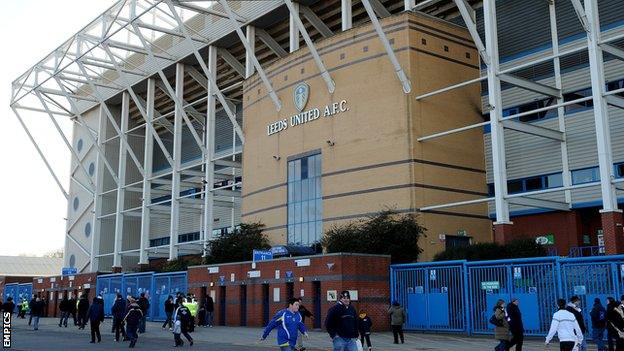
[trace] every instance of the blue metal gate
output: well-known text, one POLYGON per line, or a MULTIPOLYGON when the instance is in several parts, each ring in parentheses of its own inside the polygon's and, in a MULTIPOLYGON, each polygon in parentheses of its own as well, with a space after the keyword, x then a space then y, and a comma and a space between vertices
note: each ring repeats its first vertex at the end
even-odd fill
POLYGON ((17 305, 19 301, 19 284, 17 283, 12 283, 10 284, 6 284, 4 289, 3 296, 3 301, 6 302, 7 298, 11 297, 16 306, 14 312, 17 313, 17 305))
POLYGON ((517 298, 520 302, 519 306, 522 316, 526 335, 542 335, 547 334, 553 310, 552 306, 557 297, 557 274, 556 259, 548 258, 494 261, 469 262, 465 264, 468 270, 469 283, 470 317, 473 322, 472 332, 478 334, 491 334, 494 326, 488 322, 497 300, 501 299, 508 303, 513 299, 517 298))
POLYGON ((105 275, 101 275, 97 277, 96 291, 103 298, 104 302, 104 311, 106 316, 111 316, 111 309, 114 302, 118 293, 123 295, 122 291, 123 279, 123 274, 109 274, 105 275))
POLYGON ((97 292, 104 298, 104 307, 106 316, 111 316, 111 309, 116 297, 117 293, 121 294, 124 299, 129 295, 137 298, 143 292, 150 301, 150 309, 148 313, 148 318, 155 321, 163 321, 167 318, 164 309, 164 303, 169 295, 176 295, 178 292, 187 293, 187 272, 180 272, 162 273, 146 272, 144 273, 125 273, 101 275, 97 277, 97 292))
POLYGON ((164 273, 154 274, 154 288, 153 286, 154 295, 151 301, 152 305, 152 319, 156 321, 162 321, 166 320, 166 314, 164 310, 164 304, 170 294, 173 298, 178 292, 183 293, 187 292, 187 272, 174 272, 172 273, 164 273))
POLYGON ((605 306, 607 296, 617 297, 624 293, 624 255, 576 258, 547 257, 474 262, 460 261, 437 262, 391 265, 391 299, 399 301, 409 313, 405 328, 409 330, 461 332, 479 334, 493 334, 493 327, 489 322, 496 300, 501 299, 508 303, 517 297, 522 315, 526 335, 545 335, 549 328, 552 315, 557 309, 556 302, 559 298, 569 299, 573 294, 581 297, 583 314, 591 331, 591 320, 589 314, 595 298, 599 298, 605 306))
POLYGON ((614 297, 617 301, 622 291, 622 285, 624 273, 624 259, 614 259, 609 256, 604 256, 600 258, 591 257, 574 259, 561 259, 561 265, 563 297, 567 300, 574 295, 578 296, 581 300, 581 309, 587 324, 589 330, 591 330, 591 319, 588 313, 591 311, 595 298, 599 298, 606 307, 606 297, 614 297))
POLYGON ((398 301, 407 309, 406 329, 417 330, 456 331, 465 331, 467 328, 464 297, 465 293, 465 282, 463 272, 463 261, 456 262, 444 262, 440 264, 433 263, 392 266, 397 277, 393 276, 399 287, 393 295, 393 299, 398 301))

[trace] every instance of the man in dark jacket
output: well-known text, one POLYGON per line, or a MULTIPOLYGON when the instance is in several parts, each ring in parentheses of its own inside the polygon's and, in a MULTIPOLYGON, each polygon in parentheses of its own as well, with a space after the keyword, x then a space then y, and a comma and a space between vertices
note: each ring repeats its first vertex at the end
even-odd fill
POLYGON ((171 332, 173 325, 172 321, 172 317, 175 307, 173 296, 169 295, 167 299, 164 304, 164 308, 166 315, 166 319, 162 326, 164 330, 168 324, 171 332))
POLYGON ((129 348, 134 348, 138 339, 137 330, 144 316, 140 307, 134 300, 130 300, 129 310, 123 320, 124 320, 127 326, 127 334, 130 341, 129 348))
POLYGON ((149 300, 146 297, 144 292, 142 292, 139 299, 138 300, 138 305, 140 308, 142 313, 142 317, 138 328, 138 332, 141 333, 145 333, 146 323, 146 319, 147 317, 150 304, 149 300))
POLYGON ((117 294, 116 299, 111 309, 111 314, 113 318, 113 330, 115 334, 115 341, 119 343, 120 332, 124 340, 126 339, 126 334, 124 330, 123 324, 123 320, 126 315, 126 304, 121 294, 117 294))
POLYGON ((616 302, 612 304, 607 313, 607 322, 609 326, 616 344, 615 350, 624 350, 624 338, 619 338, 620 335, 624 334, 624 295, 620 298, 620 302, 616 302))
MULTIPOLYGON (((579 325, 581 331, 585 336, 587 329, 581 310, 580 306, 581 302, 580 298, 575 295, 570 298, 570 302, 566 305, 566 310, 572 313, 575 317, 579 325)), ((587 349, 586 339, 584 337, 581 344, 580 351, 586 351, 587 349)))
POLYGON ((13 314, 13 313, 15 309, 15 305, 12 297, 8 297, 6 300, 6 301, 2 306, 2 310, 9 313, 13 314))
POLYGON ((601 303, 600 298, 595 298, 593 307, 590 313, 592 324, 592 340, 596 343, 598 351, 605 351, 604 340, 604 333, 606 326, 606 310, 601 303))
POLYGON ((72 317, 74 325, 77 326, 78 324, 76 313, 77 311, 77 299, 72 296, 73 297, 69 300, 68 307, 68 312, 72 317))
POLYGON ((519 308, 519 299, 514 298, 511 303, 507 305, 507 314, 509 319, 509 323, 510 331, 512 335, 512 339, 508 345, 508 349, 515 345, 516 346, 515 351, 522 351, 523 342, 524 334, 524 330, 521 312, 519 308))
POLYGON ((29 307, 31 311, 28 324, 30 327, 32 322, 33 317, 32 308, 34 305, 36 301, 36 297, 38 297, 34 294, 33 293, 32 298, 29 303, 29 307))
POLYGON ((44 304, 41 298, 40 297, 36 297, 33 302, 30 303, 31 316, 33 323, 33 328, 34 330, 38 330, 39 323, 39 319, 43 316, 44 304))
POLYGON ((356 339, 358 338, 357 319, 357 313, 354 307, 350 303, 350 295, 349 291, 342 291, 339 296, 339 300, 328 312, 325 322, 325 327, 333 343, 333 347, 334 351, 356 351, 357 349, 356 339))
POLYGON ((79 300, 78 305, 78 319, 79 329, 84 329, 84 328, 86 324, 86 318, 89 307, 89 303, 88 298, 86 294, 83 294, 79 300))
POLYGON ((60 315, 59 325, 57 326, 61 327, 62 326, 67 327, 67 320, 69 316, 69 301, 66 295, 65 295, 61 301, 59 305, 60 315))
POLYGON ((98 344, 101 341, 101 336, 99 328, 100 323, 104 321, 104 309, 102 297, 98 296, 94 298, 92 305, 91 305, 88 310, 87 316, 89 319, 91 330, 91 339, 90 343, 95 343, 95 339, 97 335, 98 344))
POLYGON ((213 327, 214 319, 214 301, 212 297, 211 296, 207 296, 205 305, 206 311, 206 322, 208 326, 212 328, 213 327))

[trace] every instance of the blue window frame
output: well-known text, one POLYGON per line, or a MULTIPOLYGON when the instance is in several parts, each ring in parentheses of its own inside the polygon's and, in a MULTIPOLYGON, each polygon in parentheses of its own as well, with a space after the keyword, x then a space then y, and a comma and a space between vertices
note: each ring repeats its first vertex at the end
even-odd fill
MULTIPOLYGON (((552 174, 541 175, 518 179, 508 180, 507 185, 509 195, 510 194, 527 192, 559 187, 563 186, 562 173, 554 173, 552 174)), ((488 184, 488 192, 489 196, 494 196, 494 184, 488 184)))
POLYGON ((292 160, 288 162, 288 212, 287 221, 288 243, 295 245, 311 245, 318 242, 321 238, 322 232, 322 206, 321 173, 322 169, 321 154, 319 153, 292 160))
POLYGON ((599 169, 596 165, 595 167, 590 167, 571 171, 572 183, 574 185, 578 184, 582 184, 601 180, 600 179, 599 169))

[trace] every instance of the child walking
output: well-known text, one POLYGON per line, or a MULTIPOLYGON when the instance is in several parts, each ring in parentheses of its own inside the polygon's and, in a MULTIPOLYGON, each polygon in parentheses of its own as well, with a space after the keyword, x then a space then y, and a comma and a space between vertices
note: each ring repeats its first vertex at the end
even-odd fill
POLYGON ((358 322, 358 329, 360 336, 362 346, 364 346, 364 342, 366 339, 366 345, 369 351, 372 350, 372 347, 370 339, 371 329, 372 325, 372 321, 365 311, 361 311, 359 315, 358 322))

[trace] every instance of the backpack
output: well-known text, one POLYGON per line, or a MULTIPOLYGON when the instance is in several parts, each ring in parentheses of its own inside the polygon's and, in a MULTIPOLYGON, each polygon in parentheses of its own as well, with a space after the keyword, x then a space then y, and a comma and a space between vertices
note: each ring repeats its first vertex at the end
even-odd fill
POLYGON ((497 318, 495 314, 492 314, 492 315, 489 320, 489 323, 492 324, 497 327, 501 327, 504 325, 503 321, 497 318))

